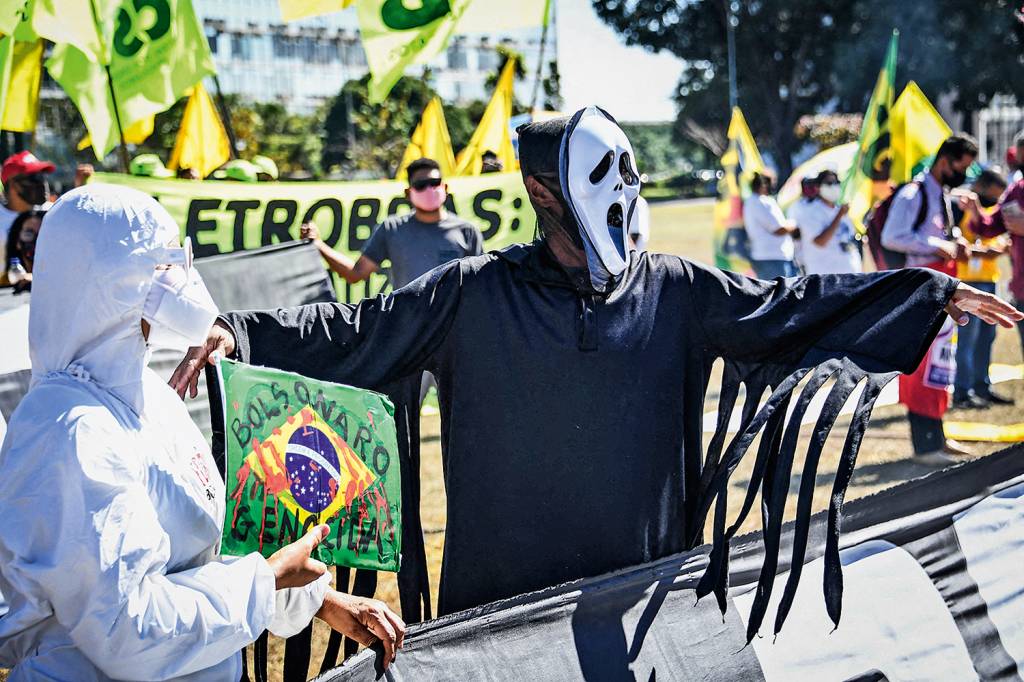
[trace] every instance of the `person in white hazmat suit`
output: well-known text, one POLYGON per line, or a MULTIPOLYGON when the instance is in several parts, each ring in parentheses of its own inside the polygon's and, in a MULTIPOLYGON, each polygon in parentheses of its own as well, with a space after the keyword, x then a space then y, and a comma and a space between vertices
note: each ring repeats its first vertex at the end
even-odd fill
POLYGON ((225 502, 224 486, 204 439, 173 390, 146 366, 152 348, 184 349, 203 341, 217 312, 167 211, 151 197, 123 187, 88 185, 62 196, 47 216, 39 237, 29 328, 33 385, 11 418, 0 455, 0 589, 8 608, 0 618, 0 667, 12 667, 10 680, 239 680, 241 671, 240 650, 267 629, 285 637, 299 632, 316 615, 340 632, 365 644, 382 641, 387 665, 404 637, 404 623, 382 603, 330 590, 327 568, 309 556, 328 528, 320 526, 266 560, 256 553, 243 557, 219 557, 225 502))

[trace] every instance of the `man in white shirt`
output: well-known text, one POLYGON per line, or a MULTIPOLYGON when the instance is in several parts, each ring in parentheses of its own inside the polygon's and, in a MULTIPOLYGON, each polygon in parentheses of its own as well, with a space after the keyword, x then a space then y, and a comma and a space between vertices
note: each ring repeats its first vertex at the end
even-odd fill
POLYGON ((834 171, 826 170, 817 175, 818 196, 803 207, 799 213, 800 243, 805 274, 840 274, 859 273, 863 271, 861 254, 857 246, 853 224, 848 215, 848 204, 837 205, 842 190, 838 176, 834 171))
MULTIPOLYGON (((969 259, 972 247, 961 235, 959 227, 953 224, 952 211, 948 191, 958 188, 966 181, 967 171, 978 155, 977 142, 970 136, 959 134, 948 137, 939 148, 931 167, 900 188, 893 198, 881 235, 882 245, 889 250, 906 254, 906 267, 926 267, 954 276, 958 273, 956 261, 969 259)), ((900 402, 907 406, 915 458, 924 464, 945 466, 955 461, 948 455, 968 453, 960 444, 945 438, 942 419, 949 406, 948 386, 952 381, 955 370, 952 325, 941 331, 917 371, 899 376, 900 402)))
POLYGON ((774 197, 770 196, 774 179, 766 173, 755 173, 751 182, 751 195, 744 201, 743 216, 745 229, 748 235, 752 266, 757 277, 761 279, 773 279, 777 277, 791 277, 798 275, 794 260, 794 246, 793 235, 796 231, 796 224, 786 218, 774 197))

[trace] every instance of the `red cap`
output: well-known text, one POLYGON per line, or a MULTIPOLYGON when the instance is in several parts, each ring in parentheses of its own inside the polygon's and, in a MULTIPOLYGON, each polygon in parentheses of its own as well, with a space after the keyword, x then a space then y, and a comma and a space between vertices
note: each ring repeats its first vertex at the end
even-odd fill
POLYGON ((10 178, 20 175, 41 172, 49 173, 54 171, 56 167, 52 163, 39 160, 36 156, 29 151, 22 151, 7 158, 3 163, 0 173, 0 182, 2 182, 5 186, 10 178))

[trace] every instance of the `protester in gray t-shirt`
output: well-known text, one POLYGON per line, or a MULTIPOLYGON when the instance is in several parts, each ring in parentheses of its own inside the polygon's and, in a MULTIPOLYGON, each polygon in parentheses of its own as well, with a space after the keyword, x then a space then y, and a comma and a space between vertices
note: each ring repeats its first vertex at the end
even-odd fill
POLYGON ((447 193, 447 186, 443 181, 437 161, 421 157, 408 165, 409 186, 404 193, 415 211, 405 215, 390 217, 378 226, 364 246, 361 256, 355 262, 323 242, 316 227, 309 223, 302 225, 300 237, 313 239, 329 267, 348 282, 353 283, 364 280, 379 269, 384 260, 391 262, 391 281, 394 289, 398 289, 430 270, 451 260, 483 253, 483 239, 479 230, 471 224, 447 212, 443 206, 447 193))

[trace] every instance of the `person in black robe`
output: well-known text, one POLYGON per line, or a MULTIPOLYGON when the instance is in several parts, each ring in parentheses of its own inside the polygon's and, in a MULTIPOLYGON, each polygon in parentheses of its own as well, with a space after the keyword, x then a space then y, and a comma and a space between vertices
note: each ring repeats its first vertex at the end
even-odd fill
MULTIPOLYGON (((818 455, 843 404, 858 384, 864 385, 837 477, 830 536, 838 533, 838 511, 874 398, 895 372, 913 372, 948 311, 966 320, 965 310, 1006 326, 1018 315, 1008 304, 934 271, 912 269, 865 275, 827 275, 762 281, 700 265, 676 256, 631 251, 626 240, 640 183, 626 136, 606 113, 591 106, 571 118, 528 124, 520 130, 521 169, 539 223, 538 241, 443 264, 396 292, 352 304, 316 304, 284 309, 227 313, 214 328, 205 347, 191 350, 170 381, 183 396, 212 352, 325 380, 376 389, 428 369, 438 380, 447 511, 438 611, 441 615, 561 583, 647 562, 700 545, 707 515, 716 502, 712 560, 700 594, 715 592, 724 608, 729 540, 762 490, 768 559, 751 622, 755 633, 770 592, 799 426, 809 399, 832 378, 798 492, 805 537, 818 455), (763 433, 742 515, 727 528, 725 513, 727 481, 758 431, 763 433), (705 398, 715 360, 724 360, 718 428, 706 453, 702 445, 705 398), (739 431, 726 447, 727 425, 742 385, 747 391, 739 431), (807 379, 789 423, 783 423, 795 387, 807 379)), ((838 574, 837 545, 826 559, 838 574)))

